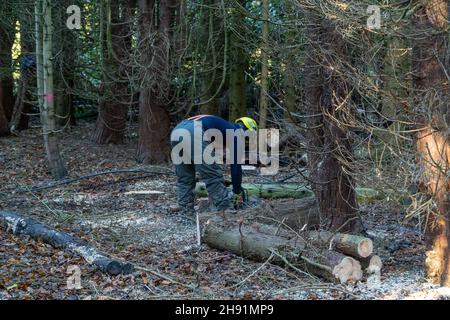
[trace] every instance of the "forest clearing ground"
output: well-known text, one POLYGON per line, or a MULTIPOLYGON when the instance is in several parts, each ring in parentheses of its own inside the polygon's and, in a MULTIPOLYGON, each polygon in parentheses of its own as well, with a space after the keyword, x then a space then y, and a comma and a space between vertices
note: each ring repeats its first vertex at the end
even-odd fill
MULTIPOLYGON (((178 283, 172 282, 149 272, 140 271, 128 276, 111 277, 93 269, 81 259, 30 239, 14 236, 0 229, 0 299, 201 299, 408 299, 441 299, 450 297, 450 292, 425 283, 422 270, 424 245, 419 231, 412 222, 404 223, 404 208, 391 203, 378 203, 362 205, 361 214, 374 240, 376 251, 382 258, 384 263, 381 286, 370 289, 366 283, 343 286, 332 285, 275 265, 255 263, 228 253, 216 251, 204 245, 197 247, 195 227, 184 225, 171 208, 175 203, 175 176, 160 176, 141 178, 143 174, 105 175, 34 193, 18 193, 19 187, 40 185, 50 181, 46 170, 44 150, 38 127, 22 132, 19 136, 0 139, 0 209, 20 212, 81 238, 106 253, 168 276, 178 283), (80 265, 82 290, 67 290, 67 268, 72 265, 80 265), (164 191, 163 195, 148 199, 125 195, 126 191, 153 190, 164 191)), ((136 139, 132 137, 126 145, 97 146, 89 140, 95 124, 80 121, 79 125, 63 133, 62 154, 73 177, 108 170, 136 167, 135 155, 136 139)))

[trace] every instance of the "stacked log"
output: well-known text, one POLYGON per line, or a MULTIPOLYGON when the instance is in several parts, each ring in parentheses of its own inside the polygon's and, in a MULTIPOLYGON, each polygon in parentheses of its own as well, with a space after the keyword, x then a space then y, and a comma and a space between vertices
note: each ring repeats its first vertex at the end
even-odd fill
POLYGON ((374 254, 364 259, 360 259, 361 264, 364 269, 370 274, 378 274, 381 272, 382 266, 382 262, 381 258, 377 255, 374 254))
POLYGON ((373 243, 371 239, 357 235, 339 233, 335 233, 324 231, 308 231, 305 236, 310 242, 324 246, 328 246, 330 250, 334 250, 353 257, 360 262, 363 269, 368 274, 368 281, 379 282, 381 278, 382 261, 378 255, 373 254, 373 243))
POLYGON ((382 262, 381 258, 377 255, 371 255, 371 256, 363 260, 361 260, 361 264, 368 276, 367 279, 367 284, 371 287, 375 287, 380 285, 381 281, 381 276, 382 262))
POLYGON ((380 278, 382 264, 380 258, 373 254, 373 243, 371 239, 357 235, 310 230, 321 228, 321 222, 318 206, 314 198, 304 198, 302 199, 276 199, 263 203, 257 208, 249 208, 234 215, 222 213, 220 218, 216 213, 206 214, 204 232, 202 238, 203 242, 214 248, 230 252, 257 261, 267 261, 272 255, 271 262, 279 264, 289 264, 310 273, 326 279, 343 283, 360 281, 363 277, 363 270, 372 280, 376 276, 380 278), (274 252, 278 252, 276 256, 272 256, 274 252))
POLYGON ((368 257, 372 254, 373 250, 373 244, 371 239, 360 236, 349 234, 339 233, 335 233, 324 231, 308 231, 307 236, 308 240, 313 243, 318 244, 329 246, 329 248, 348 255, 359 259, 368 257))
POLYGON ((257 228, 245 222, 241 219, 214 217, 207 220, 204 227, 202 241, 212 247, 221 250, 229 251, 235 254, 257 261, 264 262, 270 259, 272 263, 292 266, 334 282, 346 283, 349 282, 356 282, 362 279, 362 271, 360 262, 353 258, 337 252, 318 248, 313 248, 306 242, 299 239, 291 239, 275 235, 270 235, 259 232, 257 228))
POLYGON ((212 247, 221 250, 228 251, 255 261, 263 262, 271 258, 271 263, 294 266, 307 272, 334 282, 346 283, 360 281, 363 277, 364 270, 372 281, 376 275, 379 281, 382 265, 381 260, 378 256, 373 254, 373 244, 370 239, 357 235, 319 231, 297 231, 281 225, 276 226, 261 223, 261 219, 255 219, 244 212, 233 216, 225 214, 210 216, 204 226, 202 241, 212 247))

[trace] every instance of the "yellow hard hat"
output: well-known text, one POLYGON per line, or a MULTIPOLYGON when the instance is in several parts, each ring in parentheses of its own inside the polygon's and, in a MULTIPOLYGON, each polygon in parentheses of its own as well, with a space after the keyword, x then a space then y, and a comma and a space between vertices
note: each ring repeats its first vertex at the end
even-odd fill
POLYGON ((251 131, 256 131, 258 130, 258 126, 257 122, 253 119, 248 117, 243 117, 236 120, 235 123, 243 123, 244 127, 251 131))

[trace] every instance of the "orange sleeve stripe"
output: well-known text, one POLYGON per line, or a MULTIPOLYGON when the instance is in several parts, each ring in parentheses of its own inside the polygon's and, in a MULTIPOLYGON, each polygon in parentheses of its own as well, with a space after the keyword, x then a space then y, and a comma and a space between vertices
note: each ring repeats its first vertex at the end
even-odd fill
POLYGON ((209 116, 207 115, 196 115, 198 116, 194 116, 190 118, 187 119, 189 120, 198 120, 204 117, 209 116))

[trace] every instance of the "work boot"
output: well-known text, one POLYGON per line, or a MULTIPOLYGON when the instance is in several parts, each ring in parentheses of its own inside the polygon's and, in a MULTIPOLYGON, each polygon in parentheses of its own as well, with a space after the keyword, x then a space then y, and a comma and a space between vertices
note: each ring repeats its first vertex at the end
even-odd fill
POLYGON ((233 193, 229 190, 227 190, 227 193, 223 199, 218 206, 216 206, 217 211, 221 211, 234 210, 233 197, 233 193))

